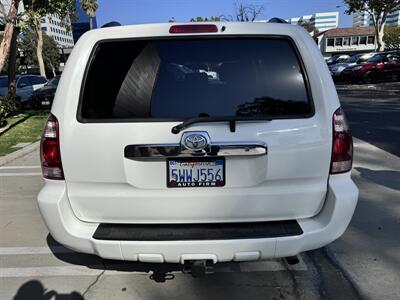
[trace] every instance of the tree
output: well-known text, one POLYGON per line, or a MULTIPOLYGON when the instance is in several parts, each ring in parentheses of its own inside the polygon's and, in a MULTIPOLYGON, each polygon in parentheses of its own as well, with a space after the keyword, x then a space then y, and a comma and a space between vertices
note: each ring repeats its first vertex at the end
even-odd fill
POLYGON ((191 17, 190 22, 216 22, 221 21, 221 17, 217 16, 211 16, 210 18, 204 17, 206 18, 200 17, 192 18, 191 17))
POLYGON ((75 16, 75 0, 25 0, 24 2, 25 10, 23 19, 27 26, 33 29, 36 39, 36 54, 38 62, 40 73, 42 76, 46 76, 45 71, 45 66, 43 58, 43 33, 41 29, 41 19, 46 16, 56 15, 62 20, 61 23, 62 26, 66 27, 67 30, 70 30, 70 26, 67 21, 70 17, 75 16))
POLYGON ((378 51, 383 51, 385 47, 383 38, 384 36, 385 21, 386 21, 388 13, 393 10, 400 9, 400 0, 344 0, 344 2, 347 6, 346 14, 350 14, 358 11, 361 12, 366 12, 370 15, 376 34, 378 47, 378 51))
POLYGON ((98 8, 98 1, 96 0, 80 0, 80 2, 81 8, 85 11, 89 18, 90 24, 90 29, 93 29, 93 20, 96 16, 96 11, 98 8))
MULTIPOLYGON (((60 62, 60 55, 59 50, 57 44, 52 37, 49 36, 45 33, 43 33, 43 59, 46 69, 51 70, 54 76, 55 76, 56 69, 60 62)), ((19 48, 24 52, 26 61, 24 62, 28 65, 37 65, 38 63, 37 53, 35 50, 37 46, 36 44, 37 42, 36 35, 33 29, 27 27, 24 32, 22 37, 19 42, 19 48)))
POLYGON ((236 6, 235 4, 235 9, 236 21, 241 22, 254 22, 258 16, 262 15, 262 13, 264 10, 264 6, 260 5, 252 5, 237 4, 236 6))
POLYGON ((300 21, 296 24, 299 26, 303 27, 305 29, 314 36, 315 35, 318 33, 318 29, 313 25, 310 22, 300 21))
POLYGON ((1 39, 0 50, 0 72, 2 71, 7 59, 10 52, 11 43, 15 26, 17 18, 18 8, 19 4, 19 0, 11 0, 10 7, 8 14, 7 13, 6 23, 2 40, 1 39))
POLYGON ((384 40, 385 45, 385 49, 400 49, 400 26, 386 26, 385 28, 383 42, 384 40))
POLYGON ((235 16, 229 15, 221 15, 218 17, 219 21, 227 21, 248 22, 254 22, 258 16, 262 15, 262 14, 264 10, 264 6, 262 5, 255 5, 251 4, 249 5, 239 4, 235 4, 235 16))

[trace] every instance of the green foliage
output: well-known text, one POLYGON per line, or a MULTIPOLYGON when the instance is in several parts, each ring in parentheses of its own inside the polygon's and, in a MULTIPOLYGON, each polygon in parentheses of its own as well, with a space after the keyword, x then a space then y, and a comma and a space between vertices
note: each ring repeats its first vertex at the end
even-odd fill
POLYGON ((19 103, 18 98, 16 98, 8 96, 1 96, 0 99, 0 127, 5 126, 6 124, 6 118, 10 116, 15 114, 19 109, 19 103))
POLYGON ((378 51, 384 51, 384 25, 387 17, 390 12, 397 9, 400 9, 400 0, 344 0, 344 2, 347 6, 346 14, 350 14, 356 12, 356 11, 367 12, 372 19, 373 26, 374 26, 377 38, 378 51))
POLYGON ((73 0, 23 0, 25 11, 23 14, 24 18, 21 18, 21 20, 25 20, 25 23, 33 27, 32 25, 36 25, 35 22, 36 21, 43 17, 50 14, 57 15, 61 20, 62 26, 63 26, 70 30, 70 26, 64 21, 68 18, 75 18, 76 14, 75 5, 75 1, 73 0))
MULTIPOLYGON (((26 58, 26 65, 37 65, 38 63, 36 50, 37 44, 37 39, 34 31, 28 27, 26 27, 23 32, 23 37, 19 41, 19 49, 23 50, 25 54, 26 58)), ((54 68, 58 66, 60 61, 60 56, 57 44, 53 39, 45 33, 43 33, 43 59, 45 64, 49 69, 54 68)))
POLYGON ((299 21, 297 25, 302 27, 308 31, 309 33, 313 33, 313 35, 317 34, 318 33, 318 29, 315 26, 308 22, 303 21, 299 21))
POLYGON ((388 49, 400 49, 400 26, 385 26, 384 36, 385 48, 388 49))
POLYGON ((379 12, 390 11, 394 9, 400 8, 400 0, 344 0, 344 2, 347 6, 348 8, 345 12, 349 14, 356 12, 357 11, 374 11, 379 12))
POLYGON ((206 18, 200 17, 192 18, 191 17, 190 22, 216 22, 221 21, 221 17, 217 16, 211 16, 210 18, 204 17, 206 18))
POLYGON ((12 152, 18 150, 18 148, 11 148, 18 143, 32 143, 40 139, 43 128, 46 121, 48 117, 48 112, 44 111, 42 112, 29 112, 24 118, 28 117, 28 118, 0 136, 0 156, 2 156, 12 152))
POLYGON ((96 0, 80 0, 80 3, 81 7, 86 13, 89 17, 94 18, 96 15, 96 11, 98 8, 98 1, 96 0))

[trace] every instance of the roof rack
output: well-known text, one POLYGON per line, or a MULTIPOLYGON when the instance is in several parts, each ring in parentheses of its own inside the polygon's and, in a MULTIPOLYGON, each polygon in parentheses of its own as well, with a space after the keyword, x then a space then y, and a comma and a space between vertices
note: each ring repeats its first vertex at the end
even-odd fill
POLYGON ((281 18, 275 17, 274 17, 270 19, 269 18, 268 23, 282 23, 289 24, 287 21, 281 18))

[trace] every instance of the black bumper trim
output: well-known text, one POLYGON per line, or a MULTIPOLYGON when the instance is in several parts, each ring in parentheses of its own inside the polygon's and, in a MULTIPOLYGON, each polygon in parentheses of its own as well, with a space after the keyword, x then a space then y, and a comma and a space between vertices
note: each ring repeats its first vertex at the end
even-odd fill
POLYGON ((296 220, 289 220, 287 221, 253 222, 249 223, 213 223, 191 224, 111 224, 103 223, 98 226, 93 236, 94 239, 101 240, 136 241, 175 241, 198 240, 220 240, 243 239, 252 239, 269 238, 301 235, 303 231, 296 220))

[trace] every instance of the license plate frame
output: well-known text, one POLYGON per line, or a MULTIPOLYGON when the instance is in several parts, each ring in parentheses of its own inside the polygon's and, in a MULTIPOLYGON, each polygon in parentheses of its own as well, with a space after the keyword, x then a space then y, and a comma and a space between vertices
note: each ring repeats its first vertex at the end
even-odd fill
POLYGON ((196 188, 203 187, 221 187, 225 186, 226 182, 226 168, 225 157, 215 156, 217 157, 194 157, 172 158, 167 158, 166 163, 166 184, 168 188, 183 188, 192 187, 190 188, 198 187, 196 188), (216 162, 221 163, 222 169, 222 180, 218 181, 217 180, 213 181, 203 181, 205 182, 196 181, 181 183, 176 182, 170 180, 170 163, 174 161, 180 163, 207 163, 207 162, 216 164, 216 162))

